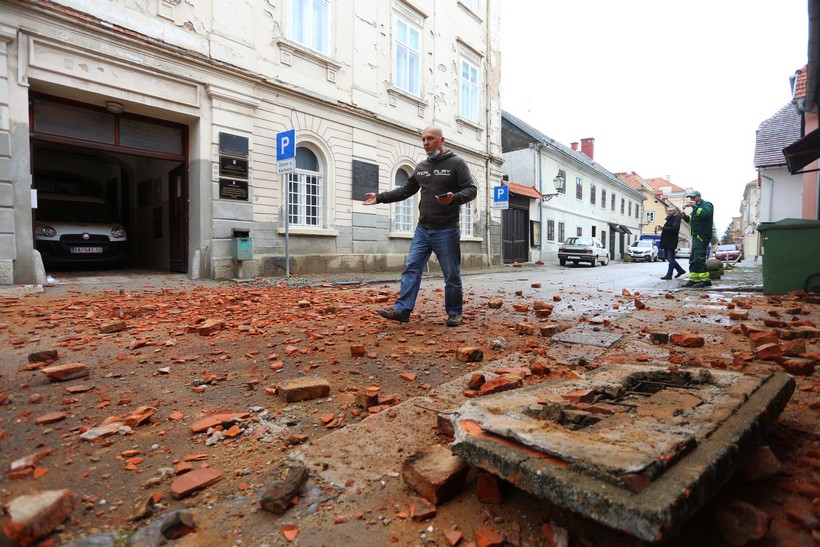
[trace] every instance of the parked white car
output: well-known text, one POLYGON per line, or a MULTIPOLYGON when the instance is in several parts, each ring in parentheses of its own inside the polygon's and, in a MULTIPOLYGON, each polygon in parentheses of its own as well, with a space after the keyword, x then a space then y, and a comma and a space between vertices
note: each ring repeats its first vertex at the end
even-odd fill
POLYGON ((676 259, 679 258, 690 258, 691 256, 691 248, 687 247, 681 247, 676 250, 676 259))
POLYGON ((626 252, 632 259, 634 261, 642 260, 648 262, 654 262, 658 260, 658 249, 654 242, 650 240, 639 240, 634 242, 628 247, 626 252))

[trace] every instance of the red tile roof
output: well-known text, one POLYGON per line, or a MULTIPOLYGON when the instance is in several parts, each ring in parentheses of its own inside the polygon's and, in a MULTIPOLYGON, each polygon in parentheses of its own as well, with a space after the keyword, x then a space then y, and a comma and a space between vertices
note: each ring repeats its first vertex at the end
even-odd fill
POLYGON ((685 192, 685 189, 678 186, 663 178, 658 177, 658 178, 645 179, 650 186, 657 191, 660 191, 661 187, 669 187, 673 193, 685 192))
POLYGON ((510 182, 502 181, 502 185, 508 186, 511 193, 535 199, 540 199, 544 197, 534 186, 526 186, 510 182))

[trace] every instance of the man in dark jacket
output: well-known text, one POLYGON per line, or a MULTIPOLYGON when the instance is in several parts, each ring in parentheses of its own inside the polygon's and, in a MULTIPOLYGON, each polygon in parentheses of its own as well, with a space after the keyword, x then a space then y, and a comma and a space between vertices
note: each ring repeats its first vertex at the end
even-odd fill
POLYGON ((686 194, 690 199, 692 210, 691 215, 687 215, 682 209, 680 213, 681 218, 690 224, 692 243, 689 268, 689 280, 682 286, 700 288, 712 285, 706 262, 708 255, 707 248, 710 244, 713 232, 713 217, 714 207, 710 202, 703 200, 699 191, 691 190, 686 194))
POLYGON ((402 201, 420 192, 418 223, 410 247, 401 279, 400 295, 393 307, 378 311, 382 317, 404 323, 409 322, 419 291, 424 269, 431 254, 435 253, 445 280, 445 307, 448 318, 446 322, 447 326, 458 326, 462 323, 463 295, 460 268, 461 255, 460 246, 460 206, 474 200, 477 194, 477 188, 465 161, 444 147, 444 139, 441 129, 431 125, 422 131, 422 142, 427 158, 418 164, 413 174, 407 180, 404 186, 380 194, 366 193, 367 198, 364 205, 402 201))
POLYGON ((660 249, 664 250, 668 266, 667 274, 660 279, 668 280, 672 279, 672 275, 673 269, 677 271, 675 278, 679 277, 686 272, 677 262, 675 258, 675 254, 679 238, 679 232, 681 220, 675 207, 671 207, 667 209, 667 215, 665 223, 662 229, 659 245, 660 249))

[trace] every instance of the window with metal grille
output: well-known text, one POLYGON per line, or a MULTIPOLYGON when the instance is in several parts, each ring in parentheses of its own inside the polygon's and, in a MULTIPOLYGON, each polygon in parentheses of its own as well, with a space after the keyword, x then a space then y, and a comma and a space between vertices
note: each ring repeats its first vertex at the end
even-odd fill
POLYGON ((625 199, 623 198, 621 198, 620 212, 622 215, 625 214, 625 199))
POLYGON ((583 198, 583 181, 581 177, 577 177, 576 180, 576 198, 580 200, 584 199, 583 198))
POLYGON ((555 239, 555 221, 553 220, 548 220, 547 223, 547 240, 550 241, 554 241, 555 239))
POLYGON ((616 210, 616 196, 614 192, 611 196, 611 210, 614 211, 616 210))
POLYGON ((296 147, 296 165, 295 172, 288 174, 288 223, 297 226, 322 227, 323 223, 323 179, 320 162, 316 155, 306 147, 296 147))
POLYGON ((559 242, 563 242, 565 238, 565 223, 563 222, 559 222, 558 225, 558 240, 559 242))
MULTIPOLYGON (((413 224, 414 198, 412 197, 393 204, 393 225, 392 230, 396 232, 413 232, 413 224)), ((394 182, 396 187, 404 186, 409 176, 407 172, 403 169, 399 169, 394 178, 394 182)))
POLYGON ((601 206, 602 208, 606 208, 607 201, 607 195, 606 191, 603 187, 601 193, 601 206))
POLYGON ((591 182, 590 187, 590 202, 593 206, 594 205, 596 204, 597 194, 597 189, 595 184, 591 182))

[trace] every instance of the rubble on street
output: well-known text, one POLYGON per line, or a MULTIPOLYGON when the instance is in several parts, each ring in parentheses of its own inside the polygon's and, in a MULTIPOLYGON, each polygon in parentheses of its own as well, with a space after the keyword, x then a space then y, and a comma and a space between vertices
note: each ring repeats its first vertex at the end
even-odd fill
POLYGON ((615 290, 522 278, 521 273, 486 292, 465 284, 464 323, 455 328, 444 325, 442 289, 427 283, 408 324, 385 321, 377 312, 398 295, 396 282, 290 283, 264 279, 243 283, 134 284, 119 288, 91 287, 0 297, 0 459, 3 544, 218 545, 421 545, 599 545, 752 543, 808 545, 820 540, 819 427, 820 296, 798 292, 776 297, 752 291, 615 290))

